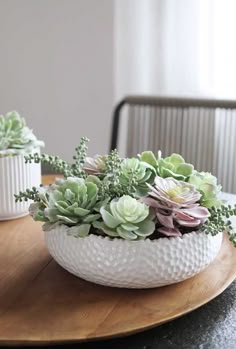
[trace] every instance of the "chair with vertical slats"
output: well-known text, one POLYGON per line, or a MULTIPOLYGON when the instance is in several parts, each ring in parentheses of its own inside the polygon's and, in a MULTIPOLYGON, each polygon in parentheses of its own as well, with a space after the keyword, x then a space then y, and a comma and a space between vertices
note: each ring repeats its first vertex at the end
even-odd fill
POLYGON ((116 107, 114 111, 112 130, 111 144, 110 149, 123 147, 124 156, 132 156, 147 149, 153 150, 156 154, 158 150, 162 151, 163 156, 167 156, 174 152, 182 154, 186 161, 194 164, 197 170, 210 172, 217 176, 223 187, 223 191, 236 193, 236 101, 180 98, 169 98, 145 96, 128 96, 121 101, 116 107))

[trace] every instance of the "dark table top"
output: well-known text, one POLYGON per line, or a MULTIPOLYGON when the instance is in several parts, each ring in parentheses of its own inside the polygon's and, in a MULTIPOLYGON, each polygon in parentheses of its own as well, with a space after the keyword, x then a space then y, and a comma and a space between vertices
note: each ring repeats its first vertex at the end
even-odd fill
POLYGON ((58 346, 52 348, 64 348, 95 349, 106 349, 110 348, 115 349, 178 349, 236 349, 236 281, 234 281, 223 293, 207 304, 192 312, 175 320, 155 328, 132 336, 121 338, 117 338, 110 340, 58 346))

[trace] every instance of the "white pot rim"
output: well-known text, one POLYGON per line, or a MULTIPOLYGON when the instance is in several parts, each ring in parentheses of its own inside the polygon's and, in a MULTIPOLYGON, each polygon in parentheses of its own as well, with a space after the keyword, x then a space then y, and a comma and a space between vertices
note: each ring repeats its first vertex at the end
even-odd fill
POLYGON ((0 150, 0 160, 2 159, 9 158, 13 158, 23 156, 23 157, 27 155, 33 154, 36 152, 40 152, 40 147, 36 146, 37 147, 29 148, 27 151, 27 148, 17 149, 15 148, 11 148, 0 150))
MULTIPOLYGON (((132 240, 127 240, 122 238, 116 237, 111 237, 107 235, 103 235, 95 234, 92 233, 84 237, 77 237, 71 234, 70 233, 70 227, 64 224, 61 224, 56 227, 50 230, 49 231, 57 230, 57 227, 60 227, 68 233, 68 237, 71 237, 77 239, 98 239, 103 240, 109 243, 129 243, 127 244, 134 243, 138 243, 142 244, 148 242, 154 244, 160 244, 162 240, 169 241, 167 242, 171 243, 175 241, 179 241, 191 238, 194 236, 203 236, 205 235, 211 237, 212 235, 206 233, 200 230, 193 231, 186 233, 181 236, 165 236, 155 239, 151 239, 148 237, 144 238, 146 239, 132 240)), ((216 234, 220 234, 222 233, 218 233, 216 234)))

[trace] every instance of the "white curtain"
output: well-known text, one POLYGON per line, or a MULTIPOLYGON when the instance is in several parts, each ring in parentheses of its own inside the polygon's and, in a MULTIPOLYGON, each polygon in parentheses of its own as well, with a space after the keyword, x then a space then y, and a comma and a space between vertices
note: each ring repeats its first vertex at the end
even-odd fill
MULTIPOLYGON (((236 26, 235 16, 236 10, 236 0, 115 0, 114 57, 115 98, 116 102, 128 94, 145 94, 169 96, 182 96, 236 99, 236 46, 235 42, 236 26)), ((124 118, 121 124, 119 150, 122 155, 126 155, 127 133, 127 120, 124 118)))
POLYGON ((210 97, 236 99, 236 46, 235 42, 236 26, 235 16, 236 10, 236 0, 115 0, 115 95, 117 101, 126 94, 143 94, 210 97))

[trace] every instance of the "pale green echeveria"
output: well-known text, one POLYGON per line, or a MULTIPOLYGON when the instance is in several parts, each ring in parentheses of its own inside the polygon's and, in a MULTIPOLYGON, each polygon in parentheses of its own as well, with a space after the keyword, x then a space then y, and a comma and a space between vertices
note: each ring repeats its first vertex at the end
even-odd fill
POLYGON ((153 233, 155 229, 155 225, 153 219, 156 217, 148 206, 127 195, 125 195, 118 199, 114 199, 107 205, 102 207, 100 210, 103 222, 97 221, 93 223, 94 227, 103 231, 107 235, 111 237, 118 237, 122 238, 126 240, 137 240, 144 239, 153 233))
POLYGON ((165 158, 162 158, 158 159, 158 166, 159 176, 163 178, 173 177, 177 180, 184 181, 186 181, 188 178, 193 172, 194 168, 192 164, 186 163, 184 159, 181 155, 174 153, 170 156, 165 158))
POLYGON ((153 184, 155 176, 155 170, 151 165, 136 158, 127 158, 122 161, 121 166, 121 173, 120 182, 124 185, 129 185, 131 182, 131 178, 133 178, 135 185, 134 183, 135 189, 134 196, 139 197, 141 197, 147 195, 149 189, 146 183, 153 184))
POLYGON ((97 196, 98 192, 98 188, 96 184, 92 182, 87 182, 83 179, 75 177, 69 177, 66 179, 57 179, 55 183, 49 187, 44 193, 40 193, 40 197, 41 201, 38 203, 33 203, 30 208, 31 214, 35 220, 40 220, 45 221, 44 230, 49 230, 57 224, 64 224, 71 227, 69 231, 71 235, 82 237, 88 235, 91 227, 91 223, 100 218, 99 210, 103 203, 99 202, 97 196), (43 202, 46 205, 43 207, 43 202))
POLYGON ((210 173, 206 172, 199 172, 195 171, 189 178, 188 182, 196 187, 197 190, 201 193, 201 197, 200 201, 201 205, 206 207, 208 208, 221 206, 224 203, 219 199, 219 195, 221 191, 221 185, 217 185, 217 178, 210 173))
POLYGON ((160 177, 165 178, 171 177, 176 179, 177 180, 186 181, 188 177, 192 174, 194 169, 193 165, 186 163, 184 159, 181 155, 174 153, 171 156, 164 158, 161 157, 161 153, 159 150, 157 159, 156 157, 152 151, 146 151, 141 154, 140 159, 156 169, 156 172, 160 177))
POLYGON ((36 148, 43 146, 45 145, 42 141, 38 141, 36 137, 30 129, 26 126, 25 119, 20 116, 16 111, 8 112, 5 116, 0 115, 0 157, 27 153, 31 152, 36 148))

